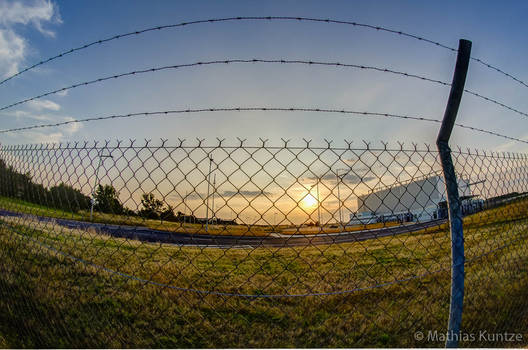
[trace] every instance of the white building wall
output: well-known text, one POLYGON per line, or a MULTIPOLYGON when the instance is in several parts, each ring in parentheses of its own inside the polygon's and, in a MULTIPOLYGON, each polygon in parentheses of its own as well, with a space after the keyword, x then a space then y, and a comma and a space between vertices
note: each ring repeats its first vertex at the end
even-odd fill
POLYGON ((436 206, 438 202, 442 201, 442 194, 439 190, 440 176, 434 176, 411 182, 407 184, 391 187, 372 192, 358 197, 358 213, 364 214, 390 214, 407 212, 412 210, 416 210, 431 206, 436 206))
MULTIPOLYGON (((362 224, 378 222, 380 219, 401 216, 409 213, 413 215, 412 221, 427 221, 437 218, 438 203, 445 201, 445 185, 443 177, 439 175, 435 175, 407 183, 377 190, 372 192, 358 197, 358 208, 357 213, 350 215, 350 224, 362 224)), ((460 196, 470 196, 471 192, 468 182, 462 179, 458 179, 460 196)))

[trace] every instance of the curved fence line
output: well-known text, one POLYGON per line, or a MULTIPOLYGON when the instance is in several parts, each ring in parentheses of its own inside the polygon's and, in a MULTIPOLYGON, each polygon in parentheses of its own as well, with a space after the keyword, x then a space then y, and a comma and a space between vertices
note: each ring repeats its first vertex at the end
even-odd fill
POLYGON ((526 87, 528 87, 528 84, 516 77, 506 72, 501 69, 486 62, 478 58, 472 57, 471 56, 471 60, 473 60, 503 75, 509 78, 526 87))
MULTIPOLYGON (((148 32, 172 28, 181 27, 198 24, 213 23, 235 21, 270 21, 275 20, 303 22, 327 23, 349 25, 380 31, 403 36, 434 45, 457 53, 457 49, 433 40, 417 35, 408 33, 401 31, 380 26, 356 22, 330 19, 303 17, 285 16, 238 16, 236 17, 217 18, 192 21, 153 27, 112 36, 87 43, 75 48, 65 51, 34 64, 26 68, 15 74, 8 77, 0 82, 0 85, 28 71, 52 61, 70 54, 74 52, 82 50, 95 45, 100 44, 130 36, 142 34, 148 32)), ((486 62, 479 58, 471 57, 471 59, 513 80, 528 88, 528 85, 520 79, 506 72, 501 69, 486 62)))
MULTIPOLYGON (((255 111, 270 112, 274 111, 283 112, 308 112, 331 113, 337 113, 341 114, 374 117, 382 117, 431 122, 436 123, 441 123, 440 120, 431 118, 385 113, 347 110, 341 109, 319 108, 287 107, 221 107, 219 108, 205 108, 143 112, 132 113, 117 115, 113 115, 72 120, 56 123, 32 125, 23 127, 0 130, 0 134, 12 132, 21 132, 41 128, 54 127, 58 127, 71 124, 106 120, 137 117, 141 116, 145 117, 162 116, 173 114, 199 113, 206 112, 230 112, 255 111)), ((528 143, 528 141, 479 128, 457 123, 455 125, 461 128, 470 130, 522 143, 528 143)))
MULTIPOLYGON (((49 91, 35 96, 6 105, 0 108, 1 111, 47 96, 63 92, 82 86, 86 86, 114 79, 135 75, 150 73, 166 70, 220 64, 243 64, 254 63, 277 64, 295 64, 319 66, 328 66, 350 68, 369 70, 417 79, 448 87, 450 83, 445 82, 419 75, 380 67, 355 64, 349 64, 337 62, 329 62, 306 60, 267 59, 260 59, 254 58, 252 59, 232 59, 205 61, 183 64, 164 66, 132 71, 108 76, 88 81, 78 83, 58 89, 49 91)), ((474 96, 526 117, 528 117, 528 113, 523 112, 507 105, 492 98, 487 97, 476 92, 468 90, 463 90, 474 96)))
POLYGON ((95 117, 75 120, 71 120, 57 123, 43 124, 10 129, 0 130, 0 133, 4 133, 50 127, 56 127, 70 124, 103 120, 125 118, 130 118, 140 116, 149 116, 190 113, 215 112, 259 111, 268 112, 276 111, 285 112, 310 112, 333 113, 350 114, 368 116, 373 116, 405 119, 440 123, 442 121, 430 118, 384 113, 338 109, 320 108, 288 107, 222 107, 218 108, 208 108, 188 109, 146 112, 141 112, 118 115, 114 115, 99 117, 95 117))
POLYGON ((81 86, 85 86, 123 77, 174 69, 221 64, 235 64, 240 63, 244 64, 249 63, 294 64, 328 66, 352 68, 371 70, 424 80, 449 87, 451 85, 448 83, 418 75, 394 70, 387 68, 382 68, 373 66, 354 64, 349 64, 337 62, 329 62, 306 60, 269 59, 260 59, 255 58, 251 59, 229 59, 205 61, 201 61, 190 63, 174 65, 156 67, 112 75, 78 83, 65 87, 59 89, 53 90, 1 107, 0 111, 44 97, 76 88, 81 86))
POLYGON ((478 98, 480 98, 488 102, 492 103, 509 110, 522 116, 527 117, 528 117, 528 113, 523 112, 517 109, 507 105, 495 99, 488 97, 476 92, 466 89, 464 89, 464 92, 468 93, 478 98))

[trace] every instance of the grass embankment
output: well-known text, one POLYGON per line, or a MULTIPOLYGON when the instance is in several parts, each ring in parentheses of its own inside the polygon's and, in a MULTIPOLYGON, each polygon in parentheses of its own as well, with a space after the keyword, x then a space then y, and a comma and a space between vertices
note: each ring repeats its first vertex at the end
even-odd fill
MULTIPOLYGON (((4 218, 0 230, 0 344, 9 347, 274 347, 443 346, 442 342, 419 341, 414 338, 415 331, 445 331, 449 306, 450 272, 450 239, 445 227, 361 242, 324 246, 286 248, 231 249, 180 247, 124 240, 85 231, 73 230, 37 221, 4 218), (257 295, 268 294, 296 294, 330 292, 368 288, 341 295, 267 299, 209 295, 157 286, 102 270, 100 266, 142 279, 173 286, 211 291, 257 295), (420 277, 377 288, 371 286, 407 279, 413 276, 420 277)), ((468 343, 464 345, 527 346, 528 256, 528 223, 526 202, 519 202, 477 214, 465 220, 466 270, 466 290, 463 330, 471 333, 483 328, 489 332, 525 332, 524 342, 520 344, 468 343)))
POLYGON ((370 229, 377 229, 385 227, 391 227, 401 225, 397 222, 391 222, 362 225, 347 226, 340 228, 335 225, 324 225, 321 227, 301 227, 293 225, 225 225, 210 224, 207 229, 204 224, 199 224, 183 223, 149 219, 142 218, 137 216, 131 216, 94 212, 92 220, 90 220, 90 212, 82 210, 74 213, 44 206, 17 199, 0 196, 0 208, 11 211, 46 217, 64 219, 71 219, 80 221, 122 225, 139 226, 176 233, 244 236, 266 236, 273 232, 278 233, 292 235, 310 235, 324 233, 335 233, 344 231, 351 232, 370 229))
POLYGON ((102 213, 94 211, 92 220, 90 220, 90 212, 83 210, 74 213, 44 206, 17 199, 4 197, 0 197, 0 208, 7 210, 39 216, 62 219, 69 219, 83 221, 119 225, 139 226, 159 230, 169 231, 175 233, 200 234, 247 236, 264 236, 274 231, 272 226, 250 225, 220 225, 210 224, 206 230, 205 224, 200 224, 182 223, 149 219, 142 218, 137 216, 131 216, 114 214, 102 213))

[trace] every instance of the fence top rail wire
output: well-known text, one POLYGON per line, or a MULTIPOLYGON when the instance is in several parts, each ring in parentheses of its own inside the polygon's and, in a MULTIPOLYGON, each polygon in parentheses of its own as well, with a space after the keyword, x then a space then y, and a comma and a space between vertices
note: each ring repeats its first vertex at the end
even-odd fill
MULTIPOLYGON (((329 62, 299 59, 267 59, 253 58, 251 59, 228 59, 205 61, 164 66, 153 67, 147 69, 137 70, 111 75, 77 83, 68 86, 53 90, 6 105, 0 108, 1 111, 41 98, 73 89, 124 77, 156 72, 167 70, 222 64, 248 64, 252 63, 277 64, 292 64, 316 66, 327 66, 368 70, 392 74, 409 78, 413 78, 448 87, 452 84, 420 75, 396 70, 384 67, 380 67, 356 64, 352 64, 336 62, 329 62)), ((488 97, 473 91, 466 89, 464 91, 476 97, 511 111, 524 117, 528 117, 528 114, 513 107, 507 105, 493 98, 488 97)))
MULTIPOLYGON (((134 139, 126 140, 82 141, 76 141, 61 143, 51 143, 4 145, 0 143, 0 150, 6 152, 41 151, 74 150, 105 150, 109 151, 130 149, 137 150, 178 149, 191 150, 199 148, 211 153, 219 149, 231 150, 242 149, 295 150, 304 150, 308 149, 322 151, 326 150, 335 151, 354 151, 389 152, 438 153, 436 146, 425 143, 421 144, 413 142, 375 142, 363 140, 356 142, 352 140, 342 140, 346 146, 339 145, 335 146, 332 140, 323 139, 323 143, 316 144, 310 139, 294 140, 281 138, 280 143, 272 140, 259 138, 258 141, 250 143, 247 139, 236 138, 236 141, 217 138, 214 142, 209 142, 205 139, 196 138, 195 140, 179 139, 176 144, 169 144, 167 139, 160 139, 156 141, 145 139, 141 143, 134 139)), ((488 150, 465 148, 453 144, 452 152, 457 154, 500 159, 528 159, 528 153, 492 151, 488 150)))
MULTIPOLYGON (((253 111, 270 112, 307 112, 330 113, 368 117, 381 117, 430 122, 437 123, 441 123, 441 120, 431 118, 378 112, 357 111, 341 109, 305 107, 261 107, 254 106, 250 107, 225 107, 205 108, 141 112, 117 115, 113 115, 70 120, 56 123, 40 124, 8 129, 0 130, 0 134, 15 132, 21 132, 39 128, 58 127, 71 124, 125 118, 142 117, 152 117, 156 116, 161 117, 176 114, 184 114, 214 112, 249 112, 253 111)), ((472 126, 456 123, 455 126, 465 129, 515 141, 528 144, 528 141, 491 131, 472 126)))
MULTIPOLYGON (((287 21, 302 22, 323 23, 347 25, 398 35, 434 45, 448 50, 452 52, 457 52, 457 49, 433 40, 417 35, 381 26, 357 22, 325 18, 321 18, 290 16, 237 16, 235 17, 215 18, 183 22, 172 24, 157 26, 115 35, 83 44, 83 45, 67 50, 43 60, 25 68, 18 72, 0 81, 0 85, 20 75, 37 67, 58 59, 78 51, 86 49, 93 46, 128 37, 154 31, 200 24, 236 21, 287 21)), ((509 78, 526 87, 528 86, 524 81, 485 61, 479 58, 471 57, 474 61, 509 78)))

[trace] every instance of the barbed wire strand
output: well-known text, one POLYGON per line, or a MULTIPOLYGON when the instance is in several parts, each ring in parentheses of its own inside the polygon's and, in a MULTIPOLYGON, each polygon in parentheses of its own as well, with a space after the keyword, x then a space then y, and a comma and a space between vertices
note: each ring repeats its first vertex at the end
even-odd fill
POLYGON ((507 105, 499 101, 483 95, 473 91, 472 90, 464 89, 464 92, 468 93, 476 97, 480 98, 497 105, 516 113, 525 117, 528 117, 528 113, 523 112, 517 109, 507 105))
MULTIPOLYGON (((141 116, 146 117, 163 116, 173 114, 182 114, 212 112, 248 112, 252 111, 273 112, 306 112, 335 113, 349 115, 380 117, 393 118, 440 123, 443 121, 431 118, 389 113, 372 112, 325 108, 295 107, 254 107, 235 107, 203 108, 159 111, 131 113, 125 114, 104 116, 70 120, 62 122, 45 124, 34 125, 16 128, 0 130, 0 134, 15 132, 21 132, 40 128, 57 127, 78 123, 126 118, 131 118, 141 116)), ((510 140, 523 143, 528 144, 528 141, 475 127, 457 123, 454 123, 457 127, 483 133, 510 140)))
MULTIPOLYGON (((457 52, 457 49, 433 40, 417 35, 381 26, 362 23, 357 22, 332 19, 288 16, 239 16, 233 17, 217 18, 191 21, 153 27, 112 36, 102 39, 96 40, 72 49, 64 51, 32 65, 0 81, 0 85, 22 74, 35 68, 78 51, 83 50, 95 45, 105 43, 127 37, 154 31, 200 24, 236 21, 270 21, 274 20, 287 21, 326 23, 348 25, 394 34, 424 42, 446 49, 452 52, 457 52)), ((479 58, 471 57, 471 59, 509 78, 526 87, 528 86, 524 81, 485 61, 479 58)))
POLYGON ((123 77, 174 69, 221 64, 241 64, 258 63, 281 64, 292 64, 315 65, 328 66, 345 67, 369 70, 390 73, 402 76, 411 77, 447 86, 451 85, 448 83, 414 74, 383 68, 373 66, 353 64, 348 64, 337 62, 327 62, 307 60, 268 59, 261 59, 253 58, 251 59, 229 59, 205 61, 201 61, 174 65, 162 66, 111 75, 91 80, 73 84, 59 89, 53 90, 1 107, 0 111, 44 97, 80 87, 102 82, 113 79, 118 79, 123 77))
MULTIPOLYGON (((15 106, 23 104, 34 100, 80 87, 129 76, 155 72, 172 69, 177 69, 201 66, 221 64, 245 64, 254 63, 277 64, 292 64, 313 65, 352 68, 367 70, 371 70, 384 73, 388 73, 411 78, 414 78, 448 87, 450 83, 416 74, 400 71, 388 68, 364 65, 335 62, 328 62, 307 60, 267 59, 260 59, 255 58, 251 59, 231 59, 204 61, 183 64, 164 66, 132 71, 108 76, 78 83, 69 86, 54 90, 22 100, 13 103, 0 108, 0 111, 6 110, 15 106)), ((528 118, 528 113, 523 112, 516 109, 496 100, 466 89, 464 91, 474 96, 507 109, 528 118)))

